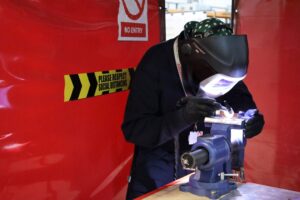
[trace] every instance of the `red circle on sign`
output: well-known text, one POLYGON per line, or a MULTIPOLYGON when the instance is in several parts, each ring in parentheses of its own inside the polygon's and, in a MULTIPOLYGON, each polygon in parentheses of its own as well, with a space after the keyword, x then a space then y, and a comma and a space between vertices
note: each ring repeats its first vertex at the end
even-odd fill
POLYGON ((145 4, 145 0, 142 1, 142 5, 141 6, 138 0, 134 0, 138 8, 138 10, 139 10, 137 14, 132 14, 129 10, 125 2, 125 0, 122 0, 123 5, 125 10, 126 15, 131 19, 134 20, 136 20, 140 18, 143 12, 145 4))

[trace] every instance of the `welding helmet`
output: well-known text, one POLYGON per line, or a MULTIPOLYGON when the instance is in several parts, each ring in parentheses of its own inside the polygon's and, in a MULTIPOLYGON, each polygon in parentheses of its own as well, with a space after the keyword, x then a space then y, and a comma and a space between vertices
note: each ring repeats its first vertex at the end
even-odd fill
POLYGON ((183 83, 185 90, 194 95, 208 96, 209 97, 215 98, 224 94, 234 87, 235 84, 244 79, 247 73, 248 61, 248 50, 247 35, 232 35, 232 30, 224 23, 220 20, 213 18, 199 22, 189 22, 185 25, 184 30, 179 37, 178 44, 180 61, 182 65, 182 71, 183 83))

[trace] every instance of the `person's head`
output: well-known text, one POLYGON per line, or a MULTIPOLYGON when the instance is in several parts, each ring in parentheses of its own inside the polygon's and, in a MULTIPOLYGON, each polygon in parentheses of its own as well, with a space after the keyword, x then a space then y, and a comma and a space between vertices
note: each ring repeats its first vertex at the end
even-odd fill
POLYGON ((200 22, 192 21, 185 24, 183 33, 181 34, 179 42, 179 52, 180 60, 184 68, 185 77, 189 83, 197 86, 198 91, 192 93, 204 93, 210 97, 217 97, 226 93, 239 81, 243 79, 247 75, 248 57, 248 50, 247 37, 244 35, 232 35, 232 29, 220 20, 211 17, 210 19, 206 19, 200 22))

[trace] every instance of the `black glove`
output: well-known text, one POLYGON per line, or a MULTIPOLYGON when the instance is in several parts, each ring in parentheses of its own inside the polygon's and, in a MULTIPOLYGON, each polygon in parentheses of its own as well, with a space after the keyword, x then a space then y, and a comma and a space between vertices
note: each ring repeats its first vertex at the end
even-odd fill
POLYGON ((177 102, 177 106, 183 108, 181 108, 183 116, 183 117, 187 123, 194 123, 204 118, 205 117, 207 117, 215 115, 215 111, 221 108, 221 104, 220 104, 214 99, 206 98, 202 98, 193 96, 189 96, 183 98, 177 102))
POLYGON ((246 138, 251 138, 259 134, 262 130, 265 122, 264 123, 264 119, 263 115, 256 110, 254 109, 250 109, 244 114, 250 116, 250 117, 247 121, 246 119, 245 128, 245 134, 246 138))

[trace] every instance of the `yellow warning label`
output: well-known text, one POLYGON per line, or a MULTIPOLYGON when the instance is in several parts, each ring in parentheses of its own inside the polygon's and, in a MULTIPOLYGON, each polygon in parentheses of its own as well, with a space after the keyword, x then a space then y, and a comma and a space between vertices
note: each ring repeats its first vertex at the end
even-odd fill
POLYGON ((69 101, 81 99, 107 94, 118 92, 126 90, 130 87, 131 80, 134 72, 134 68, 129 68, 127 69, 123 69, 104 71, 97 72, 87 73, 74 74, 64 75, 65 84, 64 97, 64 102, 69 101))

